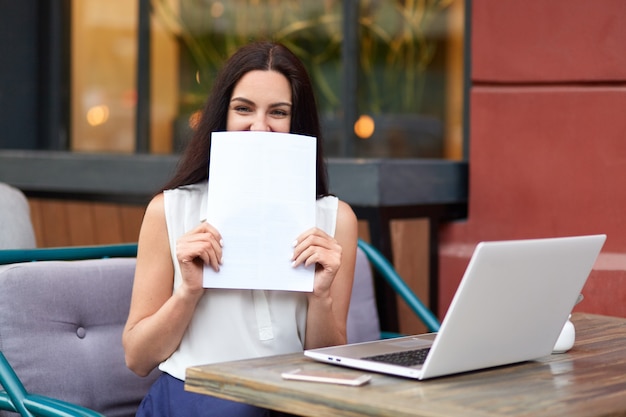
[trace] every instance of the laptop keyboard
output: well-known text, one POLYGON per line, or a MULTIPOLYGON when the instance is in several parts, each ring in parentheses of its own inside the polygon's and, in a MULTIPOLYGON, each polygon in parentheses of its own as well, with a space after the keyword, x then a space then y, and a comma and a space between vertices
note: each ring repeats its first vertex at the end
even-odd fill
POLYGON ((414 366, 423 364, 429 352, 430 348, 422 348, 418 349, 391 353, 372 356, 362 358, 362 359, 386 363, 403 366, 414 366))

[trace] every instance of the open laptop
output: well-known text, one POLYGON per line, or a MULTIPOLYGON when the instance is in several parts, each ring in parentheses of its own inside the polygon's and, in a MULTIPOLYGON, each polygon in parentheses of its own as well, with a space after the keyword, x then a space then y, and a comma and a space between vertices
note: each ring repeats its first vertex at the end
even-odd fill
POLYGON ((337 365, 412 378, 419 380, 537 359, 550 354, 592 269, 594 263, 606 239, 606 234, 584 236, 487 242, 478 243, 438 333, 434 333, 315 349, 305 350, 304 354, 313 359, 337 365), (398 365, 388 356, 410 356, 407 351, 424 351, 423 365, 398 365))

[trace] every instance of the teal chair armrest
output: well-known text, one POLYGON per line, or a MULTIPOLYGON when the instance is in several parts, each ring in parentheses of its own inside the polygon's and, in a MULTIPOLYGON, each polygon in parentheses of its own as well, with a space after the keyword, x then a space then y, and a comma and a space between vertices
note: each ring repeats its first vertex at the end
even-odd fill
POLYGON ((135 257, 137 253, 137 243, 128 243, 126 244, 115 244, 107 245, 56 247, 28 249, 14 249, 0 250, 0 265, 5 264, 34 261, 65 260, 75 260, 104 258, 123 257, 135 257))
POLYGON ((27 395, 23 401, 25 408, 35 416, 38 417, 104 417, 104 415, 81 406, 39 395, 27 395))
POLYGON ((0 384, 6 391, 0 393, 0 410, 4 410, 19 413, 21 416, 28 417, 105 417, 101 414, 84 407, 59 400, 39 395, 29 394, 2 352, 0 352, 0 384))
MULTIPOLYGON (((360 239, 359 238, 358 243, 359 248, 364 252, 374 268, 406 303, 409 307, 422 321, 430 332, 438 332, 440 327, 440 323, 436 316, 423 304, 419 298, 404 281, 389 261, 385 258, 383 254, 370 244, 360 239)), ((395 334, 382 332, 381 337, 386 338, 397 336, 395 334)))
MULTIPOLYGON (((101 414, 83 407, 46 397, 37 395, 27 395, 22 400, 25 409, 33 415, 37 417, 104 417, 101 414)), ((10 398, 6 392, 0 392, 0 410, 2 410, 19 413, 18 409, 14 405, 10 398)))
POLYGON ((16 412, 23 416, 29 416, 29 413, 24 406, 23 401, 28 394, 25 388, 13 369, 2 352, 0 352, 0 385, 5 391, 0 398, 0 405, 6 410, 16 412))
POLYGON ((16 408, 15 408, 11 399, 7 393, 3 391, 0 391, 0 410, 10 411, 13 412, 17 413, 18 412, 16 408))

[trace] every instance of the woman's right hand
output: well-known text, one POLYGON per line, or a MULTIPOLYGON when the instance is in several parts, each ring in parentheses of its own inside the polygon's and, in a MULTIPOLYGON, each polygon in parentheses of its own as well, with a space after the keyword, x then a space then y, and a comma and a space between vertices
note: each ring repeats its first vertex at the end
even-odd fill
POLYGON ((212 226, 203 222, 178 239, 173 261, 165 213, 164 193, 153 197, 146 210, 139 235, 137 259, 129 316, 123 334, 123 342, 127 366, 139 375, 144 376, 166 359, 177 349, 194 314, 197 304, 205 292, 202 280, 204 265, 219 269, 222 257, 221 234, 212 226), (182 283, 174 288, 176 270, 179 265, 182 278, 182 283))
POLYGON ((182 285, 189 291, 194 293, 203 291, 203 271, 204 265, 208 265, 217 272, 220 268, 222 261, 222 237, 217 229, 205 221, 202 221, 198 226, 177 239, 176 254, 180 267, 182 276, 182 285))

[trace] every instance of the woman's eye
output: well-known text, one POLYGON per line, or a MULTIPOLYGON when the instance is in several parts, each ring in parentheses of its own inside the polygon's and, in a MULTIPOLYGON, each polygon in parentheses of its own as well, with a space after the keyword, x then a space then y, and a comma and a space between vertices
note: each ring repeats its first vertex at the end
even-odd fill
POLYGON ((284 110, 275 110, 271 112, 273 113, 272 114, 279 117, 285 117, 289 116, 289 112, 284 110))
POLYGON ((249 107, 245 106, 235 106, 234 109, 237 112, 246 113, 244 112, 249 112, 252 110, 249 107))

